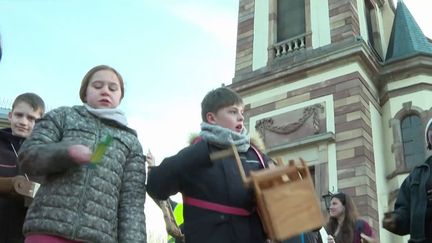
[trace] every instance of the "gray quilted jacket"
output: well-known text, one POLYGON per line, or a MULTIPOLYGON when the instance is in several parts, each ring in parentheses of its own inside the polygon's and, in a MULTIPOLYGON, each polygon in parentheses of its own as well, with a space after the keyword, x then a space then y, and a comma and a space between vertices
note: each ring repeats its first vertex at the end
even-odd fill
POLYGON ((64 237, 68 239, 96 243, 107 243, 146 242, 146 232, 144 211, 146 174, 145 169, 145 161, 140 144, 134 131, 113 121, 100 119, 92 115, 82 105, 72 107, 63 107, 50 111, 41 120, 37 122, 31 136, 22 145, 19 155, 19 164, 22 170, 28 174, 46 177, 28 211, 23 229, 25 234, 49 234, 64 237), (94 151, 98 143, 104 136, 110 134, 113 138, 112 144, 108 147, 99 164, 93 168, 86 166, 81 166, 73 162, 67 154, 66 150, 69 145, 74 144, 86 145, 94 151))

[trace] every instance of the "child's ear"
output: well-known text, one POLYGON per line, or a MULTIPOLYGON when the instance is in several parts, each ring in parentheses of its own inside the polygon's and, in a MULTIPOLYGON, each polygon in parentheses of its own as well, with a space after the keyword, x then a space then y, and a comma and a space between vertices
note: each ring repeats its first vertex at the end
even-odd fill
POLYGON ((210 112, 209 111, 206 115, 206 119, 208 123, 212 124, 216 124, 215 115, 214 113, 210 112))

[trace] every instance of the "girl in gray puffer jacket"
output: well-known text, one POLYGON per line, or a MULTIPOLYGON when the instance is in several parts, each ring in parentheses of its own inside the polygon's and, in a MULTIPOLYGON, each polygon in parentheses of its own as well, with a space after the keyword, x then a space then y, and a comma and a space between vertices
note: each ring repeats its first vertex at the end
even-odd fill
POLYGON ((122 78, 118 72, 109 66, 101 65, 93 68, 85 76, 81 85, 80 96, 84 106, 62 107, 51 111, 36 123, 33 133, 22 146, 19 155, 19 164, 25 173, 37 176, 44 176, 45 180, 38 191, 28 211, 23 229, 27 243, 54 242, 82 242, 107 243, 146 242, 144 207, 145 197, 145 160, 135 131, 127 127, 125 115, 117 108, 124 94, 124 86, 122 78), (107 137, 112 139, 110 145, 96 157, 91 153, 107 137))

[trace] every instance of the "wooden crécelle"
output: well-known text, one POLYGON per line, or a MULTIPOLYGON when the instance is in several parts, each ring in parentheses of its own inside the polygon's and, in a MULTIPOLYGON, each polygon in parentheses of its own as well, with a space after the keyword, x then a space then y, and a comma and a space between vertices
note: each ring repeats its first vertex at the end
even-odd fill
POLYGON ((248 187, 252 186, 254 190, 257 202, 258 211, 265 230, 269 239, 283 241, 304 232, 310 231, 319 228, 325 224, 325 220, 321 210, 319 201, 317 197, 309 170, 304 160, 300 158, 300 164, 291 159, 288 164, 284 164, 281 159, 278 159, 278 165, 273 167, 257 171, 251 171, 247 178, 236 148, 233 144, 229 149, 217 152, 210 155, 211 159, 214 160, 229 156, 234 156, 244 184, 248 187))
POLYGON ((35 195, 40 185, 39 183, 33 182, 29 180, 24 176, 20 175, 12 177, 0 177, 0 193, 2 194, 19 195, 24 196, 30 198, 34 198, 35 195))

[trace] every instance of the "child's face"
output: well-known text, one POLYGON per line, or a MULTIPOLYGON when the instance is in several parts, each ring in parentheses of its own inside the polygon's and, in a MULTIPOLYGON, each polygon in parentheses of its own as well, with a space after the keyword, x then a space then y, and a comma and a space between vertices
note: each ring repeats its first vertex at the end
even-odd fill
POLYGON ((87 104, 93 108, 97 109, 102 108, 116 108, 120 104, 121 94, 121 89, 120 82, 117 76, 113 71, 109 70, 99 70, 93 74, 89 82, 86 92, 86 100, 87 104))
POLYGON ((30 105, 25 102, 18 102, 13 109, 8 115, 8 120, 10 121, 12 133, 15 136, 23 137, 24 138, 28 137, 31 133, 35 124, 35 121, 41 117, 41 110, 34 110, 30 105))
POLYGON ((208 123, 215 125, 218 125, 236 132, 241 133, 243 129, 244 125, 243 106, 242 104, 236 104, 238 105, 234 105, 223 108, 214 113, 211 112, 207 113, 207 119, 208 123))

